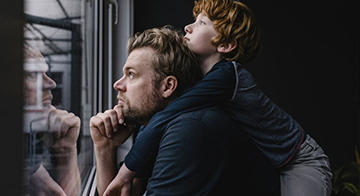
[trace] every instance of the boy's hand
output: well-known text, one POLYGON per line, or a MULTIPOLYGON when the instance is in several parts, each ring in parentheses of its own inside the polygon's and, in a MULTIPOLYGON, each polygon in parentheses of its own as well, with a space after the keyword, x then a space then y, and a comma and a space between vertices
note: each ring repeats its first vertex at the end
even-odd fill
POLYGON ((120 169, 117 175, 112 181, 109 185, 104 193, 104 196, 130 196, 131 190, 131 183, 134 178, 136 173, 130 170, 123 164, 120 169))

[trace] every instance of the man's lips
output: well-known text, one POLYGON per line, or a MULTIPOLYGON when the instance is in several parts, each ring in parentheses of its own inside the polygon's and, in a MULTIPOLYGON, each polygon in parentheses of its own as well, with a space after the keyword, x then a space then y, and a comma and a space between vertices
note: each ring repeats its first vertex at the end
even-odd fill
POLYGON ((118 105, 124 105, 125 103, 125 101, 119 97, 118 98, 118 105))
POLYGON ((48 96, 44 98, 43 99, 42 101, 43 105, 50 105, 52 101, 52 96, 48 96))
POLYGON ((52 103, 51 99, 44 99, 42 102, 43 105, 51 105, 51 101, 52 103))

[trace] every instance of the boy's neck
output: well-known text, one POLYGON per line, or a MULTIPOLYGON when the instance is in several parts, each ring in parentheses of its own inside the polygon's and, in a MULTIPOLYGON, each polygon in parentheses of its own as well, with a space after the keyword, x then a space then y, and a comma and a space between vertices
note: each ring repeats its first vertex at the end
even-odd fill
POLYGON ((202 75, 205 76, 208 71, 210 71, 213 66, 221 60, 222 60, 222 56, 219 54, 220 55, 215 55, 205 58, 198 57, 199 63, 202 71, 202 75))

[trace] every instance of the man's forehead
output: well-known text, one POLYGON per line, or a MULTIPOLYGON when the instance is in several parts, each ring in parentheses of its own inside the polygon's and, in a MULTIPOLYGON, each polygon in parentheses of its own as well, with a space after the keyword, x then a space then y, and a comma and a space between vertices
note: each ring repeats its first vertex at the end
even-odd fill
POLYGON ((32 58, 28 58, 24 60, 24 64, 23 64, 25 72, 44 72, 48 71, 48 65, 43 57, 36 57, 32 58))
POLYGON ((139 48, 134 50, 130 53, 124 66, 124 69, 128 69, 132 68, 134 69, 148 67, 148 68, 152 68, 152 66, 151 66, 154 60, 155 56, 155 51, 152 49, 148 47, 143 47, 145 48, 139 48))

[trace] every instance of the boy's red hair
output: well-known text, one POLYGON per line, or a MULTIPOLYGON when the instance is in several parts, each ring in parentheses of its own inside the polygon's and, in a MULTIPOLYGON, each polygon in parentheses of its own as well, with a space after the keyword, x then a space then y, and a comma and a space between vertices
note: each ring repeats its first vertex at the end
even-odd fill
POLYGON ((222 44, 230 43, 235 40, 238 46, 230 53, 224 55, 224 58, 229 61, 236 61, 242 64, 245 64, 253 60, 260 52, 260 34, 255 24, 255 17, 251 9, 243 3, 232 0, 200 0, 196 1, 193 9, 193 13, 195 18, 201 13, 204 12, 211 21, 213 21, 213 28, 220 34, 212 39, 212 43, 214 46, 218 46, 222 44))

